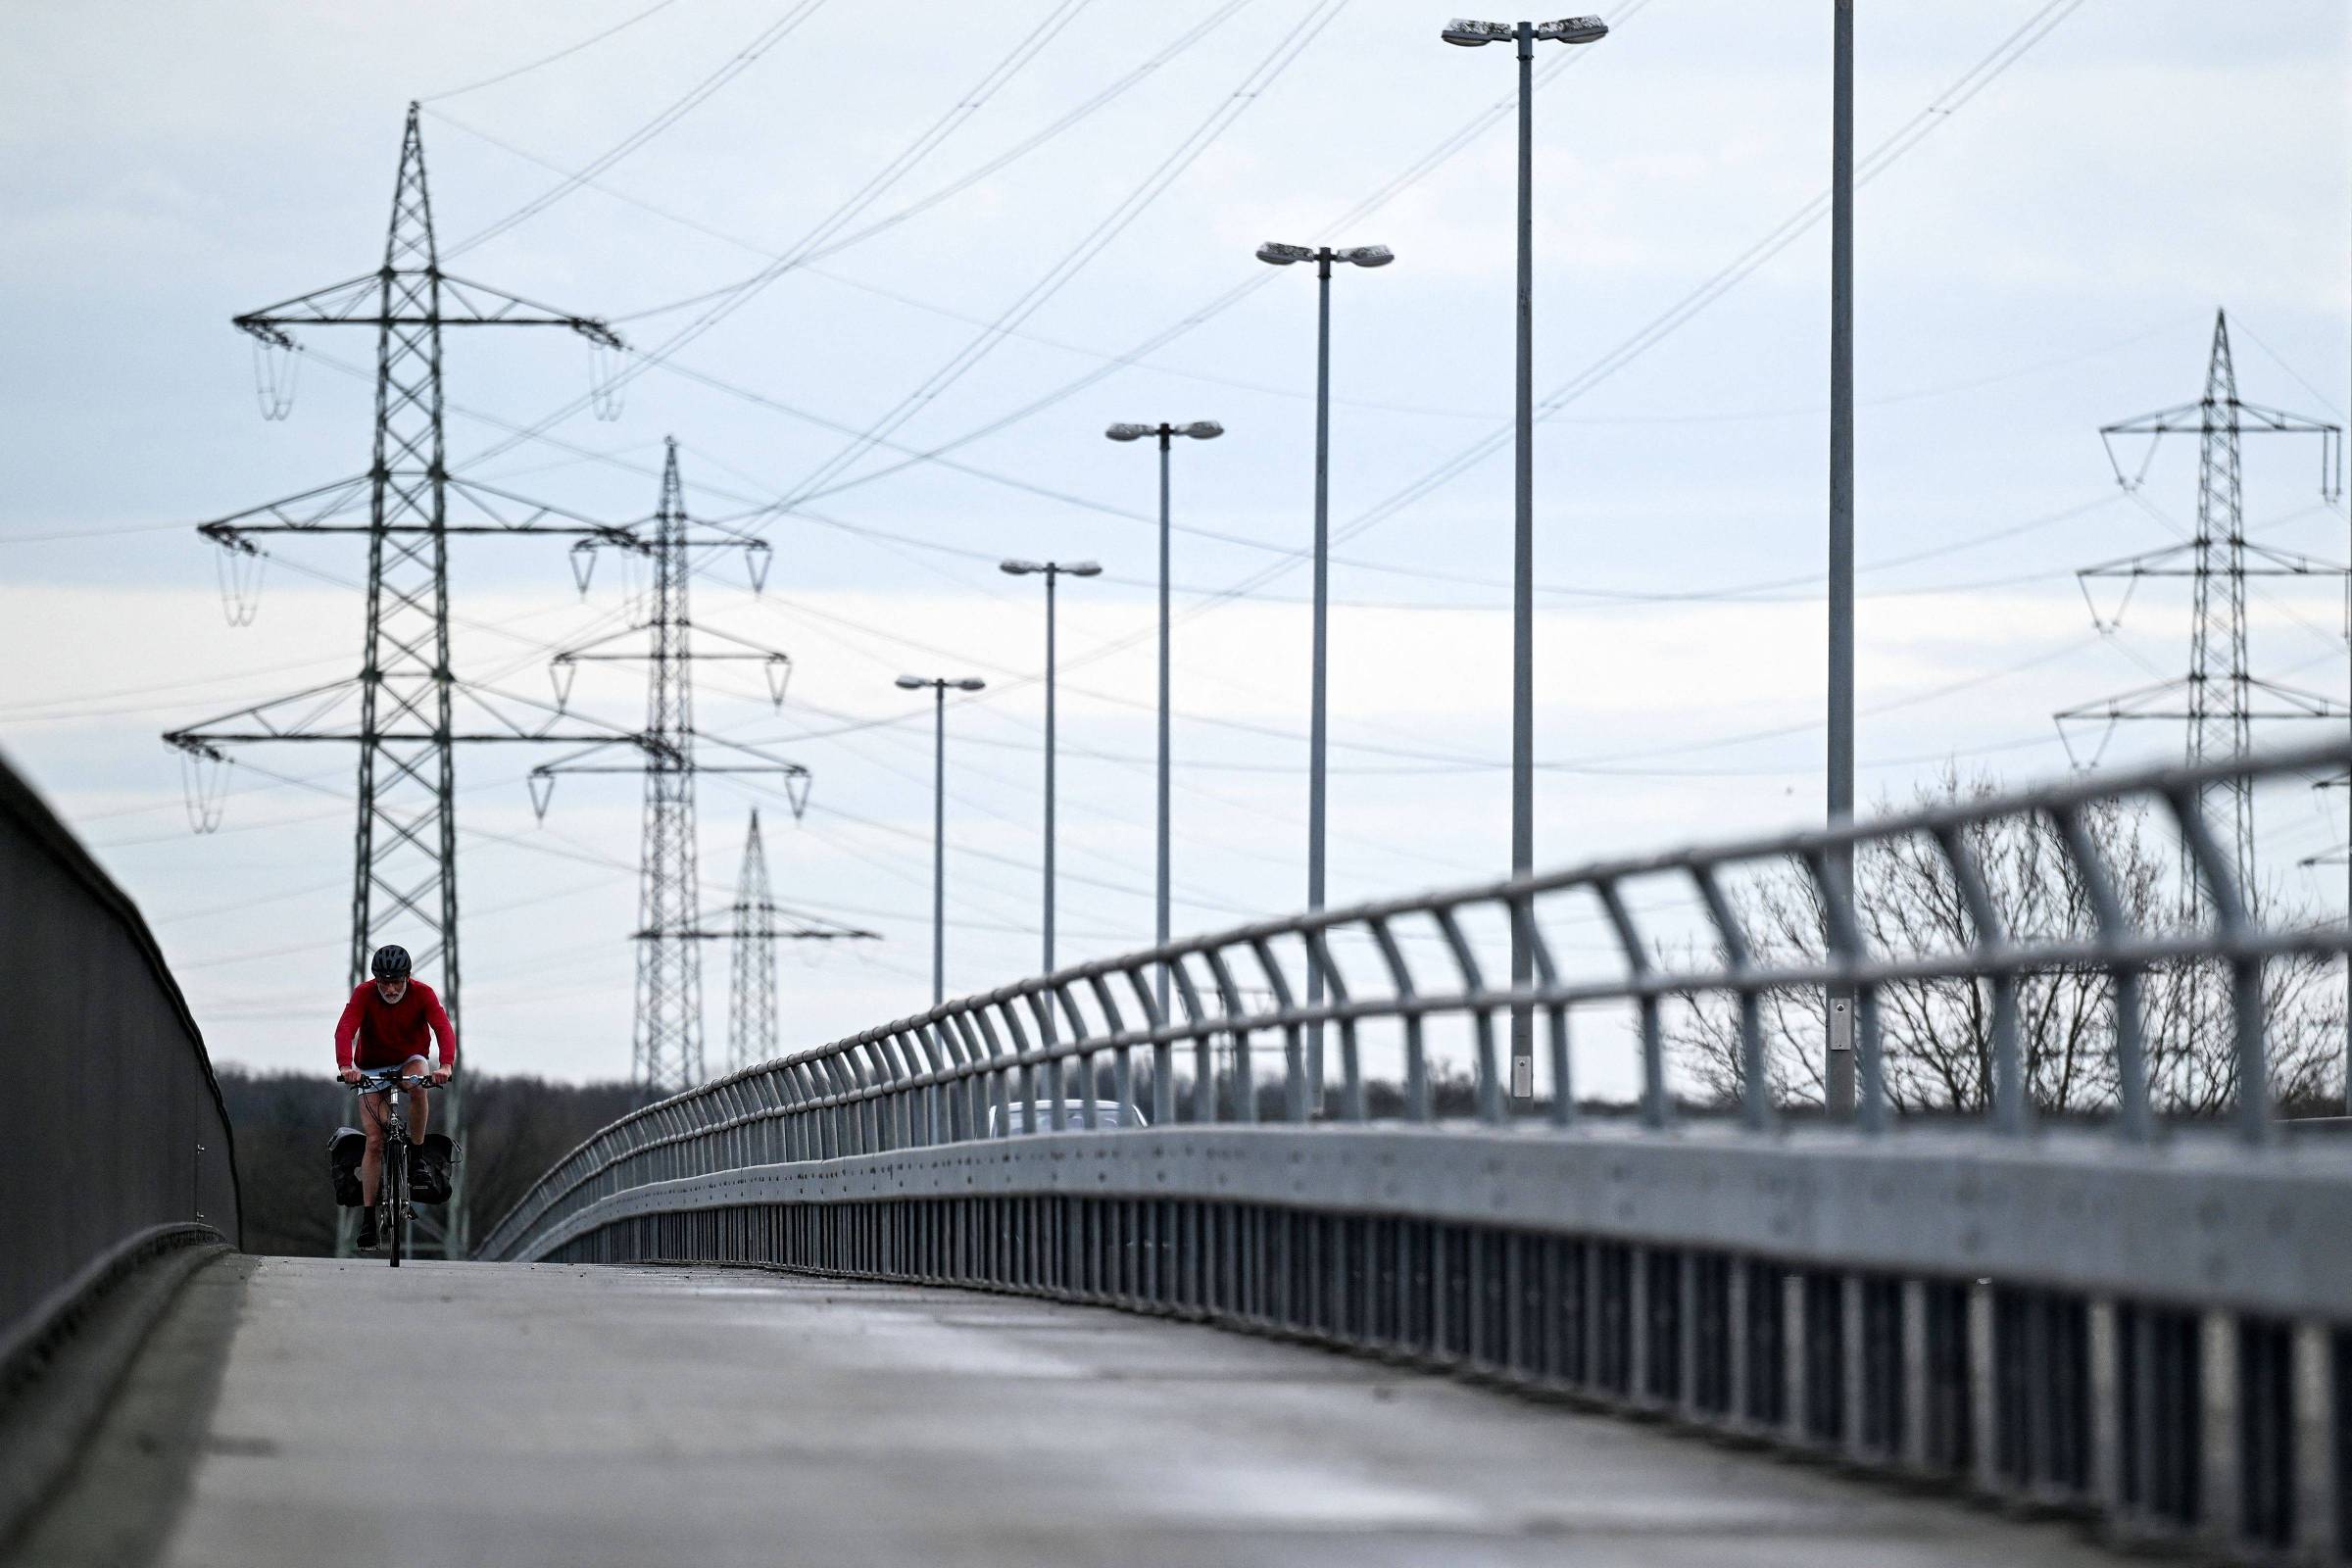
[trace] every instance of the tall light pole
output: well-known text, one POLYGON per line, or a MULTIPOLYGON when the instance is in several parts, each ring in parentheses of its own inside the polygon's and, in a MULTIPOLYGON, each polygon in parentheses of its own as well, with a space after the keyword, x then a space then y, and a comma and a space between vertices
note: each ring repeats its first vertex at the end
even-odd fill
MULTIPOLYGON (((1534 590, 1532 286, 1532 66, 1537 39, 1584 45, 1605 37, 1608 28, 1598 18, 1587 16, 1546 23, 1494 23, 1456 19, 1441 32, 1446 42, 1471 48, 1501 41, 1515 41, 1519 81, 1517 237, 1517 319, 1514 572, 1514 653, 1512 800, 1512 874, 1521 877, 1533 872, 1534 590)), ((1515 1099, 1533 1098, 1533 1011, 1525 1005, 1512 1008, 1510 1091, 1515 1099)), ((1513 989, 1530 989, 1534 975, 1527 932, 1514 922, 1511 944, 1513 989)))
POLYGON ((1065 574, 1083 578, 1099 575, 1102 567, 1091 561, 1068 563, 1005 560, 1000 569, 1010 575, 1043 574, 1046 588, 1045 783, 1043 871, 1043 973, 1051 974, 1055 968, 1055 871, 1056 677, 1055 613, 1057 577, 1065 574))
MULTIPOLYGON (((1387 246, 1375 245, 1337 250, 1267 241, 1255 252, 1259 260, 1282 267, 1312 260, 1318 267, 1318 318, 1313 537, 1308 854, 1308 909, 1317 912, 1325 906, 1326 860, 1329 477, 1330 287, 1334 262, 1367 268, 1385 267, 1396 259, 1387 246)), ((1309 1102, 1320 1109, 1323 1084, 1323 1031, 1318 1022, 1308 1032, 1306 1070, 1309 1102)), ((1307 978, 1308 1006, 1321 1004, 1325 979, 1320 961, 1310 948, 1307 978)))
MULTIPOLYGON (((1827 776, 1827 817, 1832 827, 1849 822, 1853 816, 1855 760, 1852 275, 1852 41, 1853 0, 1834 0, 1833 187, 1831 291, 1827 776)), ((1840 987, 1828 996, 1824 1071, 1825 1111, 1833 1119, 1850 1118, 1855 1107, 1854 997, 1840 987)), ((1854 888, 1851 855, 1834 855, 1828 868, 1849 907, 1854 888)))
POLYGON ((944 1003, 944 712, 946 692, 951 689, 974 693, 985 688, 985 681, 976 677, 949 678, 901 674, 894 684, 906 690, 931 689, 935 697, 935 744, 933 1006, 944 1003))
MULTIPOLYGON (((1222 425, 1212 419, 1182 424, 1112 423, 1104 432, 1108 439, 1125 443, 1155 435, 1159 456, 1158 649, 1158 687, 1156 807, 1155 946, 1164 947, 1170 939, 1170 450, 1173 436, 1211 440, 1225 433, 1222 425)), ((1163 962, 1156 977, 1156 1001, 1163 1023, 1169 1016, 1169 974, 1163 962)))

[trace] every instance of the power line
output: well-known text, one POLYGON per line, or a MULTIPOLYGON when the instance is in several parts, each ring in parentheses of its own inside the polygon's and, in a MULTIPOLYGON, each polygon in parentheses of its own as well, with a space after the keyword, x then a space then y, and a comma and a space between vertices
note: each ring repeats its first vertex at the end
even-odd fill
MULTIPOLYGON (((1054 39, 1091 0, 1063 0, 988 71, 981 80, 806 234, 801 242, 727 293, 653 350, 634 352, 615 374, 613 391, 669 357, 746 304, 804 256, 823 244, 944 143, 1054 39)), ((475 455, 471 462, 483 462, 544 431, 586 405, 588 400, 573 400, 525 430, 475 455)))
POLYGON ((783 511, 852 466, 880 439, 892 433, 971 369, 1002 341, 1006 328, 1021 324, 1049 302, 1207 151, 1236 120, 1267 92, 1349 0, 1312 0, 1299 18, 1233 90, 1104 216, 994 319, 849 445, 821 464, 777 505, 783 511))
MULTIPOLYGON (((1544 401, 1538 416, 1547 417, 1679 327, 1816 225, 1829 210, 1829 193, 1824 191, 1544 401)), ((2081 5, 2083 0, 2049 0, 1862 160, 1859 179, 1875 178, 2018 62, 2081 5)), ((925 459, 938 457, 1039 413, 1112 373, 1106 366, 916 457, 798 497, 798 505, 887 476, 925 459)), ((1446 483, 1509 442, 1507 423, 1351 521, 1337 536, 1350 538, 1446 483)), ((1415 167, 1353 209, 1342 223, 1376 209, 1461 149, 1502 112, 1499 108, 1473 121, 1415 167)), ((1180 616, 1189 620, 1258 589, 1305 561, 1305 552, 1291 551, 1286 559, 1249 573, 1218 595, 1184 609, 1180 616)), ((1262 286, 1267 274, 1257 274, 1140 346, 1135 357, 1151 353, 1262 286)), ((1152 635, 1144 631, 1072 662, 1081 663, 1109 656, 1152 635)))
POLYGON ((826 0, 798 0, 720 67, 578 172, 449 248, 446 254, 454 259, 502 234, 564 199, 592 178, 638 150, 725 87, 823 5, 826 0))
POLYGON ((677 0, 658 0, 655 4, 580 41, 532 62, 460 87, 419 98, 420 103, 436 102, 463 95, 505 82, 570 57, 629 28, 675 4, 677 0))

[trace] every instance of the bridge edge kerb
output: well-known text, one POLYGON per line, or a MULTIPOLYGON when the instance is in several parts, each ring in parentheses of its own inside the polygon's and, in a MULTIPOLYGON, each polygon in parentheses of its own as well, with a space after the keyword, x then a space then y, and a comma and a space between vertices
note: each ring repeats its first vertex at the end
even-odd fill
POLYGON ((2352 1256, 2312 1242, 2337 1223, 2352 1177, 2340 1151, 2286 1160, 2253 1152, 2224 1135, 2132 1152, 2096 1136, 2046 1135, 2025 1143, 1928 1132, 1876 1141, 1596 1133, 1568 1138, 1381 1126, 1298 1129, 1204 1127, 1133 1131, 1106 1142, 1079 1133, 1027 1137, 979 1173, 949 1156, 956 1146, 679 1177, 609 1195, 519 1243, 508 1256, 531 1261, 622 1219, 738 1205, 825 1206, 917 1197, 1058 1196, 1246 1203, 1336 1214, 1421 1219, 1773 1258, 1803 1266, 2040 1286, 2345 1322, 2352 1296, 2352 1256), (2027 1207, 2073 1216, 2049 1236, 2007 1237, 1990 1216, 2027 1207), (2205 1215, 2182 1244, 2180 1215, 2205 1215), (2230 1224, 2230 1216, 2264 1215, 2265 1225, 2230 1224), (1094 1156, 1068 1167, 1069 1152, 1094 1156))

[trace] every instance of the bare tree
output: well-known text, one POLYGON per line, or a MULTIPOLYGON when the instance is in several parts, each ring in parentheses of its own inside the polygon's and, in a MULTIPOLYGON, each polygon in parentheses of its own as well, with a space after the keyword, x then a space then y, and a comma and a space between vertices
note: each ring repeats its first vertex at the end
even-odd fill
MULTIPOLYGON (((1993 988, 1988 981, 1954 978, 1889 984, 1879 993, 1883 1069, 1889 1102, 1900 1111, 1983 1111, 1992 1101, 1993 988)), ((2019 978, 2016 1003, 2027 1085, 2034 1105, 2052 1112, 2099 1111, 2118 1099, 2114 980, 2100 965, 2055 965, 2019 978)), ((2150 1099, 2161 1112, 2215 1114, 2235 1101, 2237 1080, 2228 974, 2214 964, 2173 964, 2148 972, 2140 986, 2150 1099)), ((1932 838, 1914 834, 1865 845, 1855 859, 1856 919, 1874 954, 1894 958, 1964 956, 1978 935, 1945 857, 1932 838)), ((2036 812, 1975 824, 1962 833, 2011 941, 2037 943, 2087 941, 2097 934, 2089 891, 2054 821, 2036 812)), ((2322 960, 2290 957, 2267 966, 2261 1000, 2274 1094, 2283 1102, 2319 1098, 2342 1038, 2342 1006, 2322 960)), ((2084 822, 2131 926, 2144 932, 2180 927, 2182 883, 2168 859, 2169 837, 2151 833, 2145 810, 2111 803, 2091 809, 2084 822)), ((1801 865, 1772 866, 1733 900, 1760 965, 1789 967, 1823 960, 1826 926, 1819 889, 1801 865)), ((1776 1103, 1821 1103, 1826 999, 1817 988, 1768 993, 1759 1000, 1767 1077, 1776 1103)), ((1730 1102, 1741 1092, 1738 1008, 1728 996, 1690 994, 1669 1032, 1679 1059, 1710 1094, 1730 1102)), ((1917 793, 1921 807, 1964 805, 1995 794, 1992 781, 1948 772, 1917 793)), ((2273 923, 2309 921, 2273 890, 2254 900, 2259 912, 2273 923)))

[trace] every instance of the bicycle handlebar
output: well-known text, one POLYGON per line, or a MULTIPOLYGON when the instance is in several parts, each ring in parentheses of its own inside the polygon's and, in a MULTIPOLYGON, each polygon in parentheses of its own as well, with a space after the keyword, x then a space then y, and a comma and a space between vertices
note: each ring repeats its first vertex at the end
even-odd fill
POLYGON ((412 1090, 445 1087, 446 1081, 436 1084, 430 1075, 408 1075, 386 1072, 380 1074, 361 1068, 362 1076, 359 1083, 348 1085, 358 1094, 389 1093, 396 1086, 412 1090))

